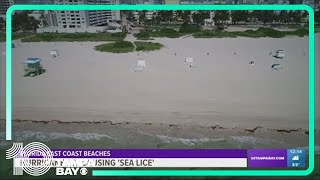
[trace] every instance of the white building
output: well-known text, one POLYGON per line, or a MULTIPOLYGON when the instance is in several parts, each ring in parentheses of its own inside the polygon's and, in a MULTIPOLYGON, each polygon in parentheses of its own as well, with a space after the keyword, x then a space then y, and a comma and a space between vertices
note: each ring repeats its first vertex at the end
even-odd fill
MULTIPOLYGON (((114 25, 116 22, 121 20, 120 11, 102 10, 97 11, 56 11, 57 26, 52 26, 45 28, 41 28, 36 31, 39 32, 101 32, 107 29, 111 29, 108 26, 114 25)), ((54 0, 54 4, 70 4, 74 5, 81 4, 99 4, 103 5, 108 4, 119 4, 119 0, 54 0)), ((117 27, 116 26, 117 32, 122 31, 117 27)))
POLYGON ((44 11, 33 11, 27 16, 31 16, 33 17, 40 22, 39 24, 39 28, 50 27, 54 26, 56 27, 58 26, 56 14, 54 11, 50 11, 46 10, 44 11))
POLYGON ((140 15, 140 12, 138 11, 133 11, 132 14, 135 20, 138 20, 140 15))
POLYGON ((163 0, 163 2, 162 0, 163 4, 180 4, 180 0, 163 0))
POLYGON ((146 14, 146 19, 151 20, 154 16, 155 18, 156 12, 157 11, 147 11, 146 14))
MULTIPOLYGON (((145 18, 149 20, 150 20, 154 17, 155 17, 157 11, 149 10, 151 11, 146 11, 145 14, 145 18)), ((133 11, 132 14, 135 20, 138 21, 139 21, 139 18, 142 12, 143 11, 133 11)))

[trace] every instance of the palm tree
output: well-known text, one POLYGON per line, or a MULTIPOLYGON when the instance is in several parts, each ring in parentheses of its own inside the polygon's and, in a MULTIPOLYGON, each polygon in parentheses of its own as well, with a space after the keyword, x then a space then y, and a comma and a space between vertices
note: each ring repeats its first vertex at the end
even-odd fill
POLYGON ((47 28, 48 24, 45 17, 43 12, 42 12, 39 18, 39 19, 42 23, 45 28, 46 26, 47 28))
POLYGON ((199 11, 201 12, 197 12, 193 14, 192 13, 192 18, 195 23, 197 24, 197 29, 198 27, 200 26, 198 25, 203 23, 205 19, 209 18, 210 16, 209 12, 203 11, 199 11))
POLYGON ((5 19, 2 17, 0 17, 0 30, 3 30, 5 26, 5 19))
POLYGON ((140 11, 139 14, 139 24, 141 24, 143 22, 145 25, 146 15, 146 10, 142 10, 144 11, 140 11))
POLYGON ((315 22, 319 23, 320 21, 320 10, 319 10, 315 12, 315 22))
POLYGON ((184 23, 186 23, 190 22, 191 11, 189 10, 185 10, 187 11, 183 11, 182 18, 184 23))
POLYGON ((214 18, 213 18, 215 22, 215 24, 219 24, 220 23, 224 24, 226 20, 227 21, 230 17, 230 15, 228 11, 224 11, 218 10, 219 11, 215 11, 214 18))

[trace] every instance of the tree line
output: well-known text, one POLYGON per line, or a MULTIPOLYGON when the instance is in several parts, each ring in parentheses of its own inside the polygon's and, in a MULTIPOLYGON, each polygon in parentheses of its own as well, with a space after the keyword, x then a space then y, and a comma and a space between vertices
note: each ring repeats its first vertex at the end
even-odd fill
MULTIPOLYGON (((38 28, 41 21, 36 19, 32 16, 30 16, 31 11, 23 11, 21 12, 15 12, 12 16, 12 31, 15 32, 20 31, 24 32, 28 32, 35 31, 37 27, 38 28)), ((1 17, 0 20, 0 26, 1 30, 4 30, 5 28, 5 19, 1 17)))
MULTIPOLYGON (((267 10, 269 11, 214 11, 213 19, 216 24, 224 24, 230 20, 233 24, 254 22, 271 23, 299 23, 307 21, 308 13, 305 11, 273 11, 267 10)), ((159 11, 153 15, 152 19, 146 19, 146 11, 140 11, 138 20, 140 24, 150 25, 151 24, 170 23, 175 22, 190 23, 192 18, 192 22, 198 25, 203 24, 205 19, 210 18, 210 11, 197 11, 192 13, 192 11, 159 11)), ((132 11, 127 11, 126 13, 128 21, 135 21, 134 14, 133 16, 132 11)), ((315 22, 318 23, 320 22, 320 10, 315 13, 315 22)))

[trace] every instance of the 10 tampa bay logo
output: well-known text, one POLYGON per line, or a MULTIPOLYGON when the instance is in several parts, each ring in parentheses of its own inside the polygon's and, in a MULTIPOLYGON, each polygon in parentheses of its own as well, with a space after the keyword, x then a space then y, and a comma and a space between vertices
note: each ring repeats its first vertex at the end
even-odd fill
POLYGON ((23 143, 13 143, 13 145, 10 149, 6 150, 6 159, 13 159, 13 175, 23 175, 23 171, 30 175, 35 176, 40 176, 48 172, 52 166, 53 155, 49 147, 42 143, 38 142, 34 142, 30 143, 23 147, 23 143), (33 159, 32 157, 37 157, 37 159, 33 159))
MULTIPOLYGON (((38 142, 32 142, 23 147, 23 143, 13 143, 13 145, 10 149, 6 150, 6 159, 13 159, 13 175, 20 176, 18 175, 23 175, 24 172, 32 176, 40 176, 45 174, 53 167, 55 167, 56 162, 53 157, 53 154, 49 147, 42 143, 38 142)), ((82 175, 87 175, 88 171, 86 168, 72 167, 56 167, 56 175, 60 176, 65 175, 69 176, 81 174, 82 175)))

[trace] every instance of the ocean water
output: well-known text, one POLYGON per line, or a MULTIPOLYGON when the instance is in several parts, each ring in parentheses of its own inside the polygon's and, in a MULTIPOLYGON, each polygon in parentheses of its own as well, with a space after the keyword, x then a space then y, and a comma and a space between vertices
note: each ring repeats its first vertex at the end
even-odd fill
MULTIPOLYGON (((10 148, 13 142, 22 142, 25 144, 32 142, 41 142, 45 144, 50 148, 164 148, 200 149, 207 148, 239 148, 243 149, 256 148, 285 148, 289 146, 283 142, 271 139, 266 139, 249 136, 231 136, 224 138, 185 138, 162 135, 156 135, 150 134, 140 131, 136 132, 130 136, 126 135, 116 137, 108 134, 88 133, 72 133, 74 134, 51 132, 25 131, 14 132, 12 141, 5 141, 5 133, 0 133, 0 139, 1 137, 0 145, 1 149, 5 149, 10 148)), ((315 149, 317 153, 320 153, 320 147, 316 145, 315 149)))

